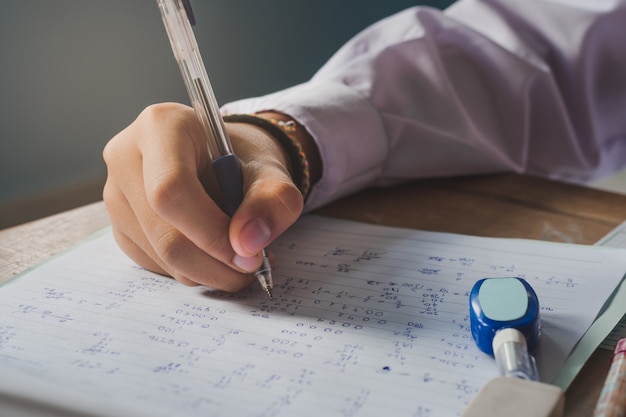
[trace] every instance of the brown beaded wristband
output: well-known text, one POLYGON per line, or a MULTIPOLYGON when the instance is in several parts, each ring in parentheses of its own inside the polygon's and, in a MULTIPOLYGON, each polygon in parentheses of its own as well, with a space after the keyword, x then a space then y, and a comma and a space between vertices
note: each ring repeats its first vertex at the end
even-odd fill
POLYGON ((305 199, 310 191, 310 175, 308 163, 303 148, 293 135, 296 129, 296 123, 292 120, 286 122, 278 120, 261 117, 253 114, 230 114, 223 117, 225 122, 240 123, 248 123, 263 129, 275 138, 281 146, 287 152, 292 168, 292 179, 294 183, 300 191, 305 199))

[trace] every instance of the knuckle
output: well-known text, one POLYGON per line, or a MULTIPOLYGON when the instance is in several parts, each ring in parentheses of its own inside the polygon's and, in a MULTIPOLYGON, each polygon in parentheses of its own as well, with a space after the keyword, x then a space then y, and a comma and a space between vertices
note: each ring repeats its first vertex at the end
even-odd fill
POLYGON ((117 193, 109 180, 106 180, 102 192, 102 196, 103 200, 107 206, 108 209, 108 204, 116 200, 117 196, 117 193))
POLYGON ((144 121, 150 123, 162 121, 168 119, 170 115, 184 108, 184 106, 180 104, 176 103, 157 103, 147 106, 139 115, 137 120, 144 121))
POLYGON ((171 267, 175 270, 179 268, 175 267, 184 259, 186 251, 183 237, 174 229, 168 229, 157 236, 154 245, 155 250, 158 254, 159 258, 167 265, 171 267))
POLYGON ((171 206, 181 197, 182 184, 180 175, 172 170, 168 170, 160 173, 152 183, 149 190, 147 190, 147 198, 152 207, 154 207, 157 212, 163 209, 166 209, 171 206))
POLYGON ((114 137, 110 140, 108 142, 104 147, 102 152, 102 156, 104 161, 106 165, 109 169, 114 166, 114 161, 118 160, 118 156, 121 152, 120 151, 120 133, 114 137))
POLYGON ((162 126, 165 124, 176 130, 183 130, 188 129, 189 125, 194 126, 199 124, 193 110, 189 107, 179 103, 159 103, 149 105, 142 111, 138 117, 138 121, 153 126, 162 126))
POLYGON ((111 161, 113 150, 112 151, 113 143, 112 145, 113 139, 111 139, 105 146, 103 149, 102 154, 103 159, 106 165, 109 166, 111 161))
POLYGON ((275 208, 277 217, 286 220, 291 223, 295 222, 302 212, 304 205, 304 203, 302 195, 292 182, 282 182, 276 184, 276 188, 273 193, 275 200, 280 204, 275 208))

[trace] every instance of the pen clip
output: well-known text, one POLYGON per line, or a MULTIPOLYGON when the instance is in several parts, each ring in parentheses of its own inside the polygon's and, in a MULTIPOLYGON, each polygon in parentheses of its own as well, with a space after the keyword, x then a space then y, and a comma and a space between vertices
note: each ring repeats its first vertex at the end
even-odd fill
POLYGON ((196 22, 190 0, 181 0, 182 3, 186 13, 188 19, 191 25, 191 26, 195 26, 196 22))

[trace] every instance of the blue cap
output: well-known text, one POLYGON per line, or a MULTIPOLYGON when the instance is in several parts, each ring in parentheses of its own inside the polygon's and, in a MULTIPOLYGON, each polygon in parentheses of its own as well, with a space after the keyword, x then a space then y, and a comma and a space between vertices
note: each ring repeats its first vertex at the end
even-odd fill
POLYGON ((524 336, 527 342, 528 350, 532 351, 538 345, 540 333, 539 304, 536 293, 524 279, 516 277, 504 277, 502 278, 484 278, 475 283, 470 294, 470 324, 472 336, 479 349, 489 355, 493 355, 492 343, 496 333, 500 330, 506 328, 513 328, 519 330, 524 336))

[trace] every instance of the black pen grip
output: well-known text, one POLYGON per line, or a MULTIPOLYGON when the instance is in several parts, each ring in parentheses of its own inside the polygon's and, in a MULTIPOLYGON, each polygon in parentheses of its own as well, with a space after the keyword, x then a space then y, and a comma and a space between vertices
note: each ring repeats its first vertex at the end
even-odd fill
POLYGON ((225 155, 213 161, 213 170, 220 186, 224 200, 226 214, 232 217, 235 212, 243 200, 243 176, 236 155, 225 155))
POLYGON ((218 181, 224 200, 226 213, 231 217, 240 205, 243 199, 243 178, 241 168, 235 155, 230 154, 216 159, 212 163, 214 171, 218 181))

